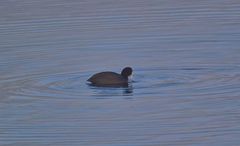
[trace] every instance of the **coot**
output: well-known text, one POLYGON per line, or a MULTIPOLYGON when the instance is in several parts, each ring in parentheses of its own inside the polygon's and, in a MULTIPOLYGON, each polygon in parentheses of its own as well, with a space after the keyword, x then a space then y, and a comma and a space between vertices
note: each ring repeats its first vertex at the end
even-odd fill
POLYGON ((97 86, 102 86, 115 87, 124 86, 128 86, 128 78, 132 73, 132 68, 130 67, 125 67, 120 74, 113 72, 108 71, 106 72, 102 72, 95 74, 86 81, 88 81, 92 83, 92 85, 97 86))

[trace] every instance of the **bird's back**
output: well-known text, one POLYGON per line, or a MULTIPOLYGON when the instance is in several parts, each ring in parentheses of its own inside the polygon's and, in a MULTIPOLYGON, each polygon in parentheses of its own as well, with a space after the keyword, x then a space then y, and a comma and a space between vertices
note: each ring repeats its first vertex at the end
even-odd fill
POLYGON ((88 81, 95 85, 120 85, 127 84, 128 82, 128 80, 124 78, 124 77, 119 74, 112 72, 100 72, 102 73, 98 73, 89 78, 88 81))

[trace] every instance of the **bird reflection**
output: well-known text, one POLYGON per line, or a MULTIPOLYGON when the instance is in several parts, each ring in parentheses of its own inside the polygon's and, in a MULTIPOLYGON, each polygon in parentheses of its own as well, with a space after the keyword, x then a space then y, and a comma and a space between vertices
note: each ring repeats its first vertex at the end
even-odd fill
POLYGON ((122 87, 106 87, 108 86, 102 87, 101 85, 101 87, 90 84, 88 84, 89 86, 92 90, 94 96, 97 96, 103 98, 103 97, 116 96, 132 96, 133 94, 133 87, 131 83, 129 83, 128 86, 122 87))

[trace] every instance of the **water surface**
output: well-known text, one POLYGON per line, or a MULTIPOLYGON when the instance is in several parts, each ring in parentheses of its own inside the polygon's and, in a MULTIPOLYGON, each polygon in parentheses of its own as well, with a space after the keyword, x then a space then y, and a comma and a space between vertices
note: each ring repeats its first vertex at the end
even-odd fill
POLYGON ((196 145, 234 145, 239 145, 240 129, 240 16, 240 2, 229 0, 196 1, 190 2, 183 1, 133 0, 112 1, 106 0, 96 1, 68 1, 64 0, 56 1, 34 1, 26 0, 24 1, 9 1, 1 2, 0 11, 0 145, 13 146, 38 146, 42 145, 61 146, 78 145, 89 146, 123 146, 196 145), (111 71, 120 72, 124 66, 131 66, 134 70, 133 83, 127 88, 105 88, 89 86, 86 81, 92 74, 102 71, 111 71))

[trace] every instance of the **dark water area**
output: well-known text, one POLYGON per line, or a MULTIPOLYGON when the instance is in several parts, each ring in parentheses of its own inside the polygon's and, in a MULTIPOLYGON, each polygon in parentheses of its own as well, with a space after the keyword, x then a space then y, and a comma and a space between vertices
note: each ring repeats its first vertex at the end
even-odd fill
POLYGON ((135 0, 130 1, 124 0, 117 1, 101 0, 86 1, 46 0, 28 0, 20 1, 10 0, 1 2, 0 9, 0 146, 41 146, 45 145, 56 146, 132 146, 187 145, 236 146, 240 144, 240 26, 240 1, 230 0, 191 1, 135 0), (120 72, 124 66, 131 66, 134 70, 133 81, 129 87, 123 88, 110 88, 89 86, 86 81, 90 76, 97 72, 106 71, 120 72))

